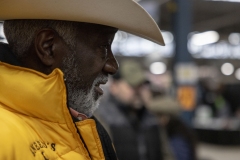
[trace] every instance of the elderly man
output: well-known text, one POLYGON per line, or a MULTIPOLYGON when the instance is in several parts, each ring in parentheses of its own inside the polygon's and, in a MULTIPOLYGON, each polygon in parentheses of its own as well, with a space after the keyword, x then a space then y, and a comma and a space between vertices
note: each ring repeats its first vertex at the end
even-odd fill
POLYGON ((164 44, 160 31, 156 24, 148 14, 136 3, 130 0, 103 0, 99 1, 93 0, 37 0, 39 1, 27 0, 22 1, 16 0, 2 0, 0 3, 0 20, 4 20, 4 31, 9 44, 0 44, 0 125, 1 129, 0 136, 1 160, 14 160, 12 159, 25 160, 31 159, 41 160, 66 159, 91 160, 117 159, 109 137, 101 126, 92 116, 93 111, 96 109, 99 99, 103 93, 100 85, 107 83, 108 76, 113 74, 118 70, 118 65, 111 50, 111 46, 114 36, 118 29, 143 37, 159 44, 164 44))

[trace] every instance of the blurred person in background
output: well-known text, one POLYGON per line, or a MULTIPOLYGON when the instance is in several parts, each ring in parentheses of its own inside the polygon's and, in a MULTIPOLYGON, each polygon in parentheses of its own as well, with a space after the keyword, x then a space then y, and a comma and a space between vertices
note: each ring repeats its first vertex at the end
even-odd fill
POLYGON ((205 106, 209 107, 211 113, 211 118, 229 118, 234 113, 231 113, 231 107, 229 103, 223 94, 224 92, 225 86, 219 81, 221 80, 209 80, 203 79, 205 80, 200 81, 201 89, 201 96, 200 103, 205 106))
POLYGON ((172 154, 169 149, 163 148, 166 147, 165 142, 163 145, 162 139, 167 139, 161 135, 161 128, 156 117, 146 109, 145 102, 149 101, 150 95, 148 90, 149 82, 146 81, 146 78, 142 70, 140 65, 135 61, 125 60, 121 65, 120 71, 114 75, 109 86, 109 97, 102 102, 98 110, 96 110, 95 115, 100 121, 107 130, 111 137, 113 141, 119 160, 173 160, 172 154))
POLYGON ((159 92, 154 95, 151 100, 148 104, 148 109, 157 115, 162 126, 164 126, 166 133, 170 142, 170 148, 176 160, 195 160, 197 159, 196 150, 196 137, 192 129, 187 126, 182 120, 180 117, 181 109, 179 104, 177 100, 176 100, 172 97, 162 92, 159 92))

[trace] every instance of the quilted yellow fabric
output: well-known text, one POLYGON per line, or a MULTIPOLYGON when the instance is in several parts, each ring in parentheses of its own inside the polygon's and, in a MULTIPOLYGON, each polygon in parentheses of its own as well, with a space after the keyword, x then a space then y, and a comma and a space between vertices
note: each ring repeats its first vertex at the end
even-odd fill
POLYGON ((1 151, 0 156, 0 160, 76 160, 105 160, 101 143, 96 128, 96 122, 92 119, 87 119, 74 124, 68 109, 66 99, 66 90, 63 78, 63 74, 59 69, 55 69, 49 76, 30 69, 14 66, 0 62, 0 146, 1 151), (81 133, 81 139, 78 133, 81 133))

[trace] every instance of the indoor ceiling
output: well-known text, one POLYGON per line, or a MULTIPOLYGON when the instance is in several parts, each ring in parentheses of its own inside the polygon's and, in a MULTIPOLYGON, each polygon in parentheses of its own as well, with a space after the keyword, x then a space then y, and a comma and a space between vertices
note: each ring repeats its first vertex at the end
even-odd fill
MULTIPOLYGON (((236 32, 240 33, 240 3, 227 2, 215 1, 195 0, 191 0, 192 4, 192 31, 198 31, 200 32, 210 30, 214 30, 220 33, 221 38, 225 38, 224 37, 229 35, 229 33, 236 32)), ((172 1, 164 2, 161 6, 161 11, 160 28, 163 30, 171 30, 171 8, 169 4, 172 1)))

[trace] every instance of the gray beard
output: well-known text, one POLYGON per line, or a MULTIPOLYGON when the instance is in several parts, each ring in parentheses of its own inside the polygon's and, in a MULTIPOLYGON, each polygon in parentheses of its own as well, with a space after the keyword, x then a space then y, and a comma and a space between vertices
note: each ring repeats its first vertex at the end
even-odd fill
POLYGON ((75 87, 67 84, 68 92, 68 103, 69 107, 70 107, 81 113, 82 113, 88 116, 88 117, 92 116, 93 113, 97 108, 99 104, 100 99, 99 97, 96 101, 94 97, 95 91, 95 85, 100 81, 98 80, 102 81, 100 80, 103 78, 99 77, 97 78, 96 78, 90 90, 91 91, 86 92, 86 91, 76 89, 75 87))
POLYGON ((107 81, 107 77, 102 75, 99 75, 94 81, 92 85, 91 89, 86 91, 82 89, 79 89, 76 83, 77 81, 78 83, 83 82, 82 78, 84 76, 80 75, 79 74, 79 69, 78 65, 75 61, 75 57, 74 59, 76 52, 72 54, 67 56, 63 61, 63 65, 62 70, 65 76, 66 81, 65 81, 67 89, 68 103, 68 107, 70 107, 81 113, 82 113, 90 117, 97 108, 99 104, 100 97, 96 97, 95 85, 99 83, 101 81, 107 81), (74 80, 76 81, 74 84, 74 80))

